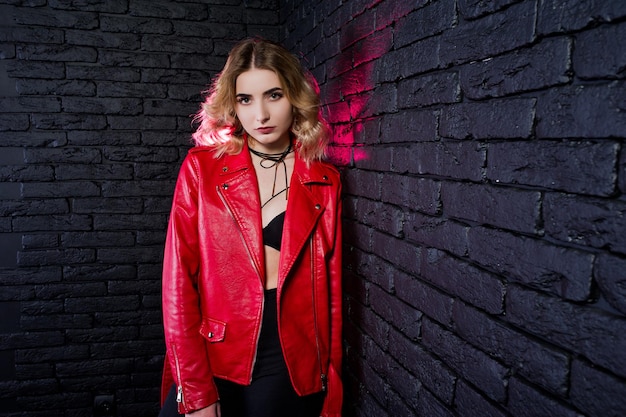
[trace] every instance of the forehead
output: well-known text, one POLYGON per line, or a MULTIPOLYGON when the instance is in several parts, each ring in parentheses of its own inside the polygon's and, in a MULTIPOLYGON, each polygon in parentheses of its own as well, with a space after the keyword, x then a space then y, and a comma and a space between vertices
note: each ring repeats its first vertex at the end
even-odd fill
POLYGON ((270 70, 253 68, 242 73, 236 78, 236 94, 249 94, 262 93, 274 88, 283 88, 279 78, 276 73, 270 70))

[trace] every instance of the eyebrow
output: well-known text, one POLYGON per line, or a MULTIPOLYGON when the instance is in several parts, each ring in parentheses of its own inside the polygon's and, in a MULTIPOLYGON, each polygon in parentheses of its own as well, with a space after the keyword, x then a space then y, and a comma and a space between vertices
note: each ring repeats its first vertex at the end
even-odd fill
MULTIPOLYGON (((284 90, 280 87, 274 87, 264 92, 263 95, 265 97, 269 96, 274 93, 277 92, 281 92, 284 90)), ((247 98, 253 96, 250 94, 243 93, 240 93, 236 94, 237 99, 238 98, 247 98)))

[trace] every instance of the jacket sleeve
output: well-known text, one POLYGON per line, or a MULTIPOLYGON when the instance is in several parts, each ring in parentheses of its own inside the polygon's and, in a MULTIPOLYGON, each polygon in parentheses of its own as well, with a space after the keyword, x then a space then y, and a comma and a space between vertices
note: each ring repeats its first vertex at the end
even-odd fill
POLYGON ((341 378, 343 349, 342 342, 342 318, 343 314, 342 307, 342 218, 341 186, 339 182, 336 197, 335 242, 333 253, 329 261, 329 265, 330 305, 331 338, 330 343, 330 361, 328 373, 328 388, 326 398, 322 412, 322 417, 340 417, 342 408, 343 398, 343 387, 341 378))
POLYGON ((177 386, 179 412, 184 414, 206 407, 218 401, 217 389, 214 384, 205 342, 199 331, 201 321, 200 304, 198 289, 198 276, 200 268, 198 225, 198 196, 199 180, 193 155, 188 155, 181 168, 175 190, 168 228, 164 254, 162 288, 163 319, 167 356, 174 380, 177 386))

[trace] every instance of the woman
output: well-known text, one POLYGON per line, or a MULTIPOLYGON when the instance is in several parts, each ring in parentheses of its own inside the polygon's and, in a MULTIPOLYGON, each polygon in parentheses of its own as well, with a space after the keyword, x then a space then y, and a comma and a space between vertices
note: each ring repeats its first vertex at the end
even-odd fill
POLYGON ((342 401, 341 364, 341 188, 338 170, 322 161, 329 132, 321 116, 319 96, 314 80, 304 72, 297 59, 281 46, 265 40, 249 39, 236 44, 196 118, 200 126, 193 136, 197 146, 191 149, 181 168, 173 200, 165 252, 163 276, 163 310, 167 357, 163 385, 164 403, 161 415, 176 415, 175 401, 179 412, 196 417, 299 417, 340 417, 342 401))

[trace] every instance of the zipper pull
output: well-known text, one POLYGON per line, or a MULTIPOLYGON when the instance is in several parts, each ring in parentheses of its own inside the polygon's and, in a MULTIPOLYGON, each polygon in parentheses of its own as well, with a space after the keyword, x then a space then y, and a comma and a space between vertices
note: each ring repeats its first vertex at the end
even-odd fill
POLYGON ((177 403, 182 403, 183 398, 183 394, 182 385, 178 387, 177 391, 177 395, 176 399, 177 403))
POLYGON ((321 375, 322 391, 325 392, 327 391, 327 377, 323 372, 321 375))

